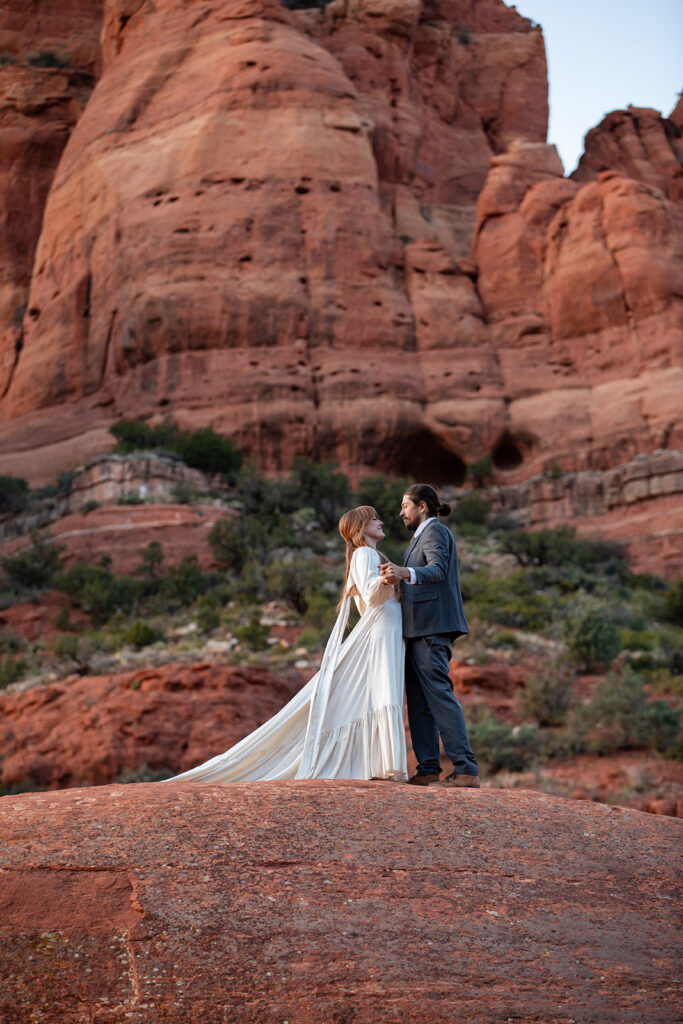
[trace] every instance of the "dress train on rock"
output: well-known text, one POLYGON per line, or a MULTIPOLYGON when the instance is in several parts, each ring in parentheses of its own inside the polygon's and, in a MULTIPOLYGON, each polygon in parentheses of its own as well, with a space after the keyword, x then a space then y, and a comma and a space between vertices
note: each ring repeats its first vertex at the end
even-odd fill
POLYGON ((367 779, 376 778, 403 780, 407 778, 405 731, 403 721, 404 677, 404 645, 400 604, 393 587, 382 585, 379 574, 380 555, 371 547, 362 547, 355 550, 350 567, 348 589, 324 653, 320 670, 282 710, 223 754, 175 777, 174 781, 222 782, 319 778, 367 779), (348 590, 355 584, 358 594, 354 599, 362 617, 344 640, 350 605, 348 590))

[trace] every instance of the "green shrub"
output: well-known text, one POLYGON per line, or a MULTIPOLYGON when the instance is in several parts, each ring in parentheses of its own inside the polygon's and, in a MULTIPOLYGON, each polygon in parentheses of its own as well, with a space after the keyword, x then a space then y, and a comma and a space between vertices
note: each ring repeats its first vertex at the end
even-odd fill
POLYGON ((104 557, 98 565, 80 561, 56 577, 55 584, 58 589, 70 595, 79 606, 90 615, 95 625, 103 625, 117 610, 128 611, 143 593, 143 583, 130 577, 117 576, 108 565, 109 558, 104 557))
POLYGON ((492 646, 496 648, 505 648, 518 649, 520 646, 520 642, 516 633, 508 630, 501 630, 494 635, 491 642, 492 646))
POLYGON ((501 771, 522 771, 527 768, 538 753, 539 745, 538 729, 535 725, 525 724, 515 727, 499 722, 492 717, 487 716, 472 720, 468 730, 471 746, 483 770, 490 773, 501 771))
POLYGON ((521 566, 554 566, 564 569, 571 566, 602 574, 625 578, 628 571, 627 563, 618 544, 600 539, 579 539, 572 528, 564 526, 554 530, 542 530, 534 532, 519 530, 506 532, 500 539, 504 551, 513 555, 521 566))
POLYGON ((533 587, 523 571, 519 571, 504 578, 492 576, 486 571, 480 570, 473 573, 463 573, 462 582, 463 596, 466 602, 471 602, 476 606, 471 612, 477 611, 482 620, 512 627, 535 631, 543 630, 552 620, 555 608, 552 598, 533 587))
POLYGON ((79 637, 73 633, 62 633, 53 637, 51 644, 52 652, 59 658, 70 657, 77 661, 79 646, 79 637))
POLYGON ((143 619, 139 619, 132 623, 126 633, 126 642, 131 645, 139 649, 163 639, 163 633, 156 627, 151 625, 143 619))
POLYGON ((600 683, 590 701, 572 708, 568 721, 568 731, 575 741, 574 745, 576 750, 589 750, 599 754, 604 754, 623 749, 634 749, 646 747, 663 751, 675 746, 679 733, 679 716, 664 699, 648 703, 647 696, 641 679, 628 668, 619 673, 610 673, 606 679, 600 683))
POLYGON ((141 496, 139 492, 132 491, 120 496, 117 500, 117 505, 141 505, 145 503, 145 499, 141 496))
POLYGON ((323 575, 319 564, 316 559, 297 554, 272 559, 265 567, 264 573, 267 592, 270 597, 283 600, 300 615, 304 615, 307 611, 310 600, 319 590, 323 582, 323 575))
POLYGON ((621 649, 621 643, 618 630, 601 607, 594 607, 569 619, 565 626, 565 638, 570 658, 579 669, 590 672, 610 665, 621 649))
POLYGON ((200 566, 197 556, 193 554, 184 557, 179 564, 170 567, 161 581, 159 588, 159 595, 165 602, 169 610, 190 606, 195 600, 218 584, 219 578, 216 573, 205 573, 200 566))
POLYGON ((76 473, 72 471, 65 471, 60 473, 56 482, 49 484, 37 489, 32 492, 32 497, 40 501, 43 501, 66 496, 70 493, 76 473))
POLYGON ((666 594, 665 599, 665 613, 668 620, 679 627, 683 627, 683 578, 681 576, 666 594))
POLYGON ((10 652, 4 659, 0 657, 0 689, 3 689, 20 678, 27 669, 27 662, 22 658, 16 658, 10 652))
POLYGON ((669 705, 666 700, 657 700, 650 703, 648 707, 648 714, 651 733, 650 738, 650 745, 672 759, 681 760, 681 726, 680 713, 669 705))
POLYGON ((179 431, 176 425, 170 422, 153 427, 141 420, 121 420, 109 428, 109 432, 117 439, 118 443, 115 450, 120 454, 128 454, 135 451, 161 450, 172 453, 178 437, 179 431))
POLYGON ((28 507, 30 491, 26 480, 10 476, 0 476, 0 515, 15 515, 23 511, 28 507))
POLYGON ((564 721, 571 701, 574 685, 574 674, 570 666, 561 659, 555 659, 530 675, 519 697, 522 713, 533 718, 542 726, 560 726, 564 721))
POLYGON ((220 519, 215 522, 209 533, 208 538, 216 562, 222 567, 239 574, 243 569, 248 559, 254 559, 263 564, 266 560, 271 542, 268 524, 264 524, 250 514, 231 519, 220 519))
POLYGON ((177 450, 187 465, 209 474, 219 474, 228 480, 234 479, 242 464, 243 456, 241 451, 235 447, 231 441, 215 433, 211 427, 205 427, 193 432, 180 434, 177 450))
POLYGON ((17 653, 24 645, 24 641, 9 628, 2 628, 0 631, 0 654, 17 653))
POLYGON ((260 615, 258 610, 254 610, 246 624, 239 625, 234 628, 234 633, 241 645, 255 651, 265 650, 268 646, 268 639, 270 631, 269 627, 261 622, 260 615))
POLYGON ((666 668, 658 668, 651 673, 651 679, 653 692, 683 698, 683 675, 674 675, 666 668))
POLYGON ((13 556, 5 556, 0 560, 4 571, 10 583, 20 588, 31 588, 44 589, 52 585, 61 567, 60 548, 50 541, 34 532, 32 536, 32 546, 23 549, 13 556))
POLYGON ((631 651, 655 651, 657 644, 657 635, 655 631, 651 630, 638 630, 627 628, 621 628, 619 633, 621 644, 621 649, 631 651))
POLYGON ((100 504, 97 500, 92 499, 85 502, 81 508, 81 512, 83 515, 87 515, 91 512, 99 508, 100 504))
POLYGON ((353 506, 353 496, 348 478, 331 464, 315 462, 298 456, 294 461, 289 477, 284 486, 285 510, 291 512, 303 507, 311 507, 315 509, 318 520, 323 530, 328 532, 336 529, 341 514, 353 506))
POLYGON ((490 503, 485 500, 481 495, 473 491, 469 493, 458 502, 455 512, 455 516, 456 522, 460 525, 464 524, 484 526, 490 507, 490 503))
POLYGON ((156 541, 152 541, 143 551, 141 555, 141 563, 136 572, 140 575, 152 580, 157 580, 161 574, 164 558, 163 548, 160 543, 156 541))
MULTIPOLYGON (((336 609, 338 601, 338 595, 323 591, 319 591, 309 596, 305 617, 307 623, 316 630, 330 634, 336 618, 336 609)), ((355 605, 352 611, 352 616, 355 609, 355 605)))
POLYGON ((17 58, 10 53, 5 51, 6 52, 0 53, 0 66, 12 65, 17 63, 17 58))
POLYGON ((179 504, 193 504, 204 497, 203 493, 185 481, 178 481, 171 489, 171 497, 173 502, 179 504))
POLYGON ((196 615, 196 619, 198 627, 203 633, 209 633, 216 629, 220 626, 220 615, 216 608, 209 604, 202 604, 198 609, 196 615))
POLYGON ((165 452, 179 456, 187 465, 210 474, 220 474, 227 479, 233 479, 241 467, 243 456, 231 441, 215 433, 209 426, 193 432, 181 431, 172 420, 157 426, 152 426, 140 420, 121 420, 110 428, 110 432, 118 439, 117 452, 124 454, 139 450, 148 450, 165 452))
POLYGON ((37 52, 29 54, 27 58, 27 64, 34 67, 47 68, 67 68, 70 66, 68 57, 59 55, 53 51, 47 50, 41 50, 37 52))

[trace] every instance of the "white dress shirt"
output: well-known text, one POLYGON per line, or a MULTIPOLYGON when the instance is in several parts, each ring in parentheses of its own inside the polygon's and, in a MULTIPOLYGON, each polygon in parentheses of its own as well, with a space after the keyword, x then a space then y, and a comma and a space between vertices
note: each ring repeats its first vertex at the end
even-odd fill
MULTIPOLYGON (((420 524, 415 531, 414 536, 414 540, 417 540, 423 531, 430 522, 435 521, 436 517, 429 517, 420 524)), ((403 581, 408 585, 414 585, 417 583, 416 574, 414 568, 408 567, 411 579, 403 581)))

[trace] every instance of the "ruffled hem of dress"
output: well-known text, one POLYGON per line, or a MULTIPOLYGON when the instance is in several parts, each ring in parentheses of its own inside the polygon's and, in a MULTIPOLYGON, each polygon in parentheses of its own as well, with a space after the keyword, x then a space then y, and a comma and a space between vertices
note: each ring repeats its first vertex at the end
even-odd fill
POLYGON ((392 704, 375 709, 356 719, 327 732, 321 733, 315 777, 324 778, 350 778, 381 779, 401 781, 407 779, 405 736, 402 707, 392 704))

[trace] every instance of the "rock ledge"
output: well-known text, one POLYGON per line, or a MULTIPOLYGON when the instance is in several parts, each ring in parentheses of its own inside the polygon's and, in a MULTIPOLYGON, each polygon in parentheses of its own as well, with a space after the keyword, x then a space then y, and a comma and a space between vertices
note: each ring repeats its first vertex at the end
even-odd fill
POLYGON ((280 1024, 381 1024, 422 1019, 438 1024, 456 1021, 667 1022, 674 1017, 676 821, 602 805, 570 802, 530 792, 414 790, 391 784, 317 781, 219 786, 166 783, 75 790, 4 798, 0 803, 2 830, 0 913, 5 939, 0 988, 0 1017, 13 1022, 157 1021, 280 1024))

